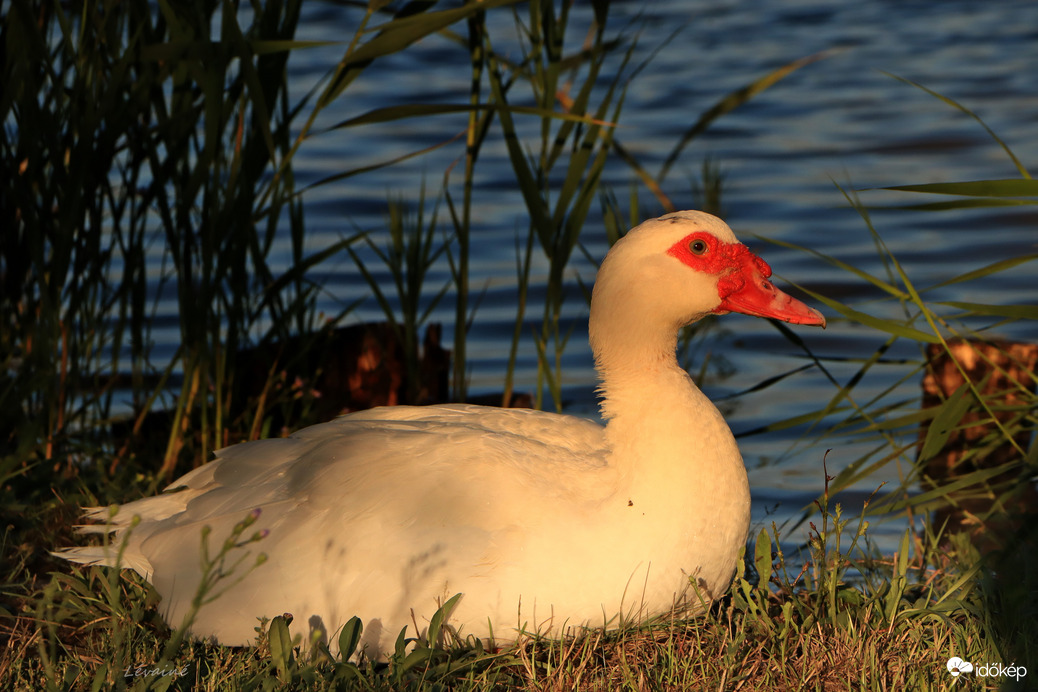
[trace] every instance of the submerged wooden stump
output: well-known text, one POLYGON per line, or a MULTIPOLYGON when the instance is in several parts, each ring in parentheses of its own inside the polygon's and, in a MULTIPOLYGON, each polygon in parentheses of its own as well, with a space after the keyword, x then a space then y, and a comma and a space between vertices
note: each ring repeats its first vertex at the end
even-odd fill
MULTIPOLYGON (((1038 495, 1023 463, 1020 450, 1027 450, 1031 442, 1031 427, 1025 424, 1025 418, 1034 401, 1038 345, 1003 341, 953 340, 947 352, 940 343, 927 346, 927 370, 922 383, 924 409, 939 406, 953 396, 967 398, 960 401, 964 413, 958 421, 940 421, 949 428, 937 431, 938 435, 948 434, 943 445, 928 458, 918 460, 925 464, 923 484, 926 489, 941 487, 981 469, 992 469, 1018 462, 987 480, 992 490, 986 497, 978 497, 976 488, 948 495, 953 504, 939 510, 934 518, 935 530, 945 527, 945 533, 968 530, 984 550, 1000 530, 1010 529, 1021 521, 1034 521, 1038 495), (969 387, 963 387, 968 378, 986 404, 988 411, 978 401, 969 387), (1006 506, 995 506, 1002 494, 1011 489, 1006 506), (999 423, 1008 435, 999 430, 999 423)), ((920 433, 920 454, 931 424, 924 423, 920 433)))
MULTIPOLYGON (((380 406, 441 404, 451 400, 449 382, 451 351, 441 347, 442 326, 434 322, 428 326, 414 371, 409 373, 406 349, 391 326, 385 322, 362 324, 334 329, 326 335, 295 336, 285 341, 238 352, 236 364, 245 397, 255 402, 263 396, 273 375, 288 395, 306 397, 311 403, 312 417, 320 422, 338 415, 380 406)), ((533 400, 529 395, 514 393, 505 402, 503 394, 470 397, 467 401, 485 405, 530 408, 533 400)))
MULTIPOLYGON (((388 322, 353 325, 267 341, 237 351, 227 369, 233 373, 229 395, 225 400, 225 433, 217 447, 260 437, 286 435, 305 425, 327 421, 346 413, 380 406, 440 404, 452 400, 449 384, 451 352, 441 346, 441 325, 429 324, 415 363, 408 364, 407 348, 388 322)), ((110 463, 110 474, 126 459, 139 455, 165 458, 160 473, 171 476, 181 448, 167 449, 176 418, 176 410, 148 409, 111 424, 111 437, 124 440, 110 463)), ((527 393, 485 395, 468 399, 472 403, 530 409, 534 403, 527 393)), ((197 437, 195 410, 179 420, 180 430, 175 434, 197 437)))
POLYGON ((240 386, 241 401, 258 401, 271 397, 270 387, 273 380, 281 390, 277 397, 300 397, 310 402, 314 419, 325 420, 341 414, 378 406, 443 402, 447 396, 450 352, 440 345, 441 328, 439 324, 429 324, 414 372, 410 373, 404 346, 389 323, 365 323, 331 330, 323 333, 300 335, 242 350, 237 353, 235 367, 240 386))

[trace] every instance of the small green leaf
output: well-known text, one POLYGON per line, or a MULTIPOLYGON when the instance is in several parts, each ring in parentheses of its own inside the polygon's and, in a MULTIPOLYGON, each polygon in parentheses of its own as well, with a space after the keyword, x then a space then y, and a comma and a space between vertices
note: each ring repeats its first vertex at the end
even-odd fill
POLYGON ((424 646, 420 646, 405 657, 399 665, 400 672, 408 672, 422 665, 428 666, 433 660, 434 650, 424 646))
POLYGON ((837 593, 837 599, 842 603, 857 607, 864 605, 864 597, 861 591, 852 586, 847 586, 847 587, 839 589, 837 593))
POLYGON ((291 636, 287 620, 284 616, 277 616, 271 621, 268 631, 268 639, 270 647, 272 660, 277 669, 279 679, 286 682, 291 678, 290 670, 294 667, 291 636))
POLYGON ((971 405, 972 397, 966 395, 969 389, 969 383, 963 383, 940 407, 937 414, 929 425, 922 449, 918 455, 921 462, 931 459, 946 443, 952 431, 958 424, 971 405))
POLYGON ((407 642, 406 633, 406 625, 400 632, 396 640, 394 650, 394 655, 398 660, 402 661, 405 655, 405 651, 407 642))
POLYGON ((891 575, 891 579, 885 599, 885 612, 888 622, 892 621, 898 611, 907 582, 908 561, 912 531, 908 528, 903 536, 896 556, 897 560, 896 571, 891 575))
POLYGON ((771 579, 772 571, 772 544, 771 537, 766 528, 763 528, 759 533, 755 545, 755 568, 759 575, 759 582, 756 590, 766 597, 769 592, 768 585, 771 579))
POLYGON ((463 595, 459 593, 453 596, 438 609, 431 618, 427 634, 427 640, 430 646, 434 646, 439 639, 440 631, 445 621, 451 614, 463 595))
POLYGON ((363 624, 359 617, 353 616, 345 625, 339 635, 339 645, 340 657, 343 662, 348 662, 348 660, 355 652, 363 631, 363 624))

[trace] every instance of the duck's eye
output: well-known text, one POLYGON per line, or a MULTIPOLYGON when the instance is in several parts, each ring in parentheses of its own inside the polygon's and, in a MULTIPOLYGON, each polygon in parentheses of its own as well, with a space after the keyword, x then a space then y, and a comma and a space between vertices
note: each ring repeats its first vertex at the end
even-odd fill
POLYGON ((708 250, 708 245, 703 239, 695 239, 689 243, 689 249, 693 254, 698 256, 705 254, 708 250))

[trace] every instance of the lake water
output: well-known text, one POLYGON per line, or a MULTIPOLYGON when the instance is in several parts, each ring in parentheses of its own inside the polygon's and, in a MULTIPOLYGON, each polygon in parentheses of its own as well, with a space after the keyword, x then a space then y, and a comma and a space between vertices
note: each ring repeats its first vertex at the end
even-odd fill
MULTIPOLYGON (((753 235, 809 246, 881 277, 886 274, 865 224, 836 187, 861 191, 861 200, 876 205, 932 201, 902 193, 868 191, 881 186, 1019 176, 1010 160, 975 120, 883 72, 913 79, 975 110, 1026 164, 1038 162, 1038 2, 732 0, 725 2, 613 2, 610 26, 640 25, 638 56, 645 60, 672 31, 682 31, 654 57, 630 87, 616 137, 651 171, 655 171, 687 128, 721 97, 787 62, 822 51, 829 52, 718 121, 684 152, 664 188, 680 209, 692 206, 690 186, 706 156, 719 164, 724 174, 723 202, 729 224, 785 278, 879 316, 897 316, 900 309, 867 283, 810 255, 769 245, 753 235)), ((515 237, 526 233, 527 218, 497 129, 482 152, 474 211, 472 287, 487 291, 473 322, 469 345, 472 391, 500 391, 516 312, 515 237)), ((992 210, 931 214, 875 210, 874 226, 918 286, 934 284, 997 260, 1035 251, 1037 217, 1031 206, 992 210)), ((754 520, 765 523, 797 516, 822 490, 824 452, 832 474, 858 457, 862 449, 842 439, 796 429, 740 438, 754 493, 754 520)), ((460 141, 402 165, 313 189, 305 197, 310 244, 315 249, 360 230, 377 231, 384 226, 386 197, 397 194, 416 202, 422 181, 435 198, 445 170, 464 150, 460 141)), ((464 103, 468 95, 467 53, 446 40, 431 39, 370 68, 320 120, 320 128, 387 105, 415 102, 464 103)), ((302 184, 439 143, 464 129, 464 117, 445 116, 319 134, 303 145, 294 170, 302 184)), ((735 374, 703 383, 711 397, 724 397, 805 363, 804 356, 766 321, 732 315, 722 320, 726 335, 708 346, 731 362, 735 374)), ((726 401, 728 420, 738 434, 823 405, 835 392, 830 381, 811 369, 760 393, 726 401)), ((564 359, 567 411, 594 416, 594 374, 586 338, 586 306, 576 277, 590 284, 595 268, 578 256, 571 267, 567 318, 576 326, 564 359)), ((931 299, 1003 303, 1035 302, 1034 265, 1027 265, 991 279, 939 289, 931 299)), ((827 310, 828 330, 795 329, 817 355, 862 358, 882 344, 886 335, 849 323, 827 310)), ((298 39, 347 40, 357 19, 356 10, 315 2, 306 4, 298 39)), ((333 313, 368 290, 347 256, 325 265, 326 312, 333 313)), ((300 96, 340 57, 343 46, 297 52, 290 63, 294 96, 300 96)), ((861 402, 904 375, 904 365, 878 366, 855 393, 861 402)), ((535 384, 535 349, 528 338, 522 343, 517 389, 530 391, 535 384)), ((627 199, 634 176, 620 160, 612 162, 605 178, 620 200, 627 199)), ((844 497, 848 512, 856 512, 864 495, 899 472, 893 465, 844 497)), ((529 333, 538 319, 546 263, 535 264, 529 333)), ((592 221, 581 242, 598 259, 607 247, 604 232, 592 221)), ((892 550, 904 526, 895 523, 877 527, 872 534, 883 550, 892 550)), ((577 3, 569 46, 577 46, 587 25, 586 3, 577 3)), ((510 18, 494 26, 500 49, 516 51, 510 18)), ((1000 329, 1002 336, 1032 341, 1038 338, 1033 322, 1000 329)), ((453 304, 449 294, 433 318, 452 330, 453 304)), ((382 319, 378 305, 369 300, 350 319, 382 319)), ((429 279, 433 293, 450 277, 444 261, 429 279)), ((918 378, 911 379, 892 398, 918 398, 918 378)), ((830 363, 831 373, 844 382, 857 365, 830 363)), ((918 349, 906 343, 887 357, 919 359, 918 349)), ((654 215, 662 210, 643 192, 643 212, 654 215)))

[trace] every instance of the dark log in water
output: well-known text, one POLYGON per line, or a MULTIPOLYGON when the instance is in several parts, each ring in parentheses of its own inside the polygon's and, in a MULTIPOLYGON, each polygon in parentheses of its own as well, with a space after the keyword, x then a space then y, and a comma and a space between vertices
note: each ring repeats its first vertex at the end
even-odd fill
POLYGON ((446 401, 451 353, 440 345, 441 326, 433 323, 427 328, 421 352, 413 355, 416 362, 409 366, 405 345, 389 323, 368 323, 338 328, 315 334, 300 335, 239 351, 236 357, 239 401, 262 406, 273 399, 300 398, 310 402, 313 419, 326 420, 341 414, 380 406, 408 404, 426 404, 446 401))
MULTIPOLYGON (((441 325, 429 324, 420 350, 409 358, 406 346, 389 323, 365 323, 270 341, 237 351, 227 370, 233 378, 225 418, 238 433, 224 438, 223 445, 266 436, 286 435, 303 425, 326 421, 343 414, 379 406, 439 404, 452 400, 449 384, 451 352, 441 346, 441 325)), ((175 411, 152 410, 112 423, 112 438, 126 440, 112 461, 112 469, 130 454, 160 455, 171 433, 175 411)), ((502 393, 469 398, 471 404, 532 408, 531 396, 513 392, 505 403, 502 393)), ((195 424, 190 417, 181 422, 187 435, 195 424)), ((175 456, 162 469, 171 473, 175 456)))

